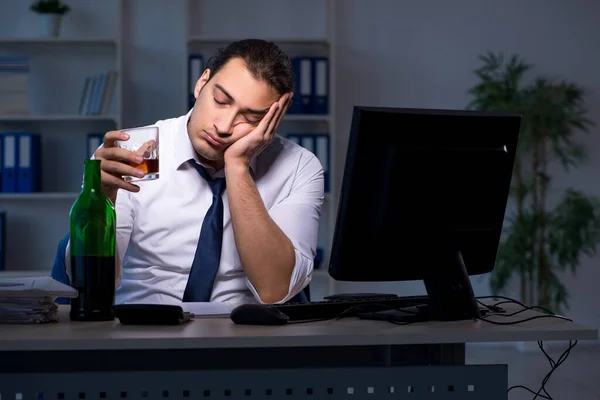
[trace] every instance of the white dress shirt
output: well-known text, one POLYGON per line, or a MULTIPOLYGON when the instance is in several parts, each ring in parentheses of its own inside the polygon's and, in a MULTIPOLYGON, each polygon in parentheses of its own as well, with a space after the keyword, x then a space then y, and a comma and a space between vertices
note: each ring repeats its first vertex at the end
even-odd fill
MULTIPOLYGON (((119 189, 115 206, 117 219, 117 239, 118 255, 122 261, 122 276, 116 290, 115 304, 127 302, 180 303, 187 283, 204 217, 212 202, 212 190, 190 162, 199 162, 187 133, 187 121, 192 111, 181 117, 158 121, 153 125, 159 127, 159 179, 139 182, 140 191, 135 193, 119 189)), ((314 153, 276 134, 272 143, 251 162, 251 170, 258 190, 270 216, 292 242, 295 252, 295 264, 286 297, 280 302, 286 302, 307 286, 311 279, 317 243, 318 227, 324 193, 324 178, 322 166, 314 153)), ((221 258, 210 301, 238 303, 263 302, 244 272, 235 244, 226 188, 223 195, 224 209, 224 226, 221 258)), ((224 176, 224 170, 219 170, 214 176, 224 176)), ((207 170, 211 175, 216 172, 208 166, 207 170)))

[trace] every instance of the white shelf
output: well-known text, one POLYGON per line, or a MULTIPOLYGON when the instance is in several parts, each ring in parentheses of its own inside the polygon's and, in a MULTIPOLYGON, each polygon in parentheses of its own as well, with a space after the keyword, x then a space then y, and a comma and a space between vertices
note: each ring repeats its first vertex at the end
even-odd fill
POLYGON ((330 122, 330 116, 323 114, 286 114, 283 119, 283 121, 294 122, 326 122, 326 123, 330 122))
POLYGON ((35 192, 33 193, 0 193, 0 200, 64 200, 73 200, 80 194, 77 192, 35 192))
POLYGON ((50 115, 20 115, 0 116, 0 122, 66 122, 89 121, 112 121, 118 124, 119 116, 111 115, 89 115, 67 114, 58 114, 54 115, 48 114, 50 115))
POLYGON ((30 97, 28 114, 21 115, 7 114, 0 115, 0 131, 29 131, 41 134, 41 192, 25 193, 0 192, 0 207, 6 212, 7 224, 6 229, 7 247, 5 264, 8 270, 16 274, 50 266, 55 256, 57 243, 68 230, 68 214, 71 206, 79 194, 84 159, 88 149, 86 134, 93 132, 103 133, 115 129, 122 129, 123 105, 122 99, 123 85, 127 80, 123 65, 123 17, 126 9, 124 0, 111 0, 102 2, 78 2, 78 13, 59 37, 37 36, 37 27, 34 19, 29 20, 29 10, 16 4, 21 2, 8 2, 9 12, 19 23, 20 33, 4 30, 0 36, 0 49, 11 56, 31 58, 28 90, 30 97), (114 92, 113 108, 103 115, 82 115, 78 111, 87 77, 107 72, 114 69, 118 74, 114 92), (89 16, 92 20, 83 20, 89 16))
POLYGON ((7 37, 0 37, 0 44, 36 45, 41 44, 46 45, 50 44, 63 45, 118 45, 118 39, 110 37, 78 37, 70 38, 60 37, 56 38, 50 37, 13 37, 15 38, 7 37))
POLYGON ((51 274, 51 270, 4 270, 0 272, 0 278, 16 278, 33 277, 48 276, 51 274))
MULTIPOLYGON (((326 37, 305 38, 283 37, 264 37, 260 39, 273 42, 280 45, 321 45, 330 46, 330 40, 326 37)), ((188 44, 198 43, 215 44, 222 44, 243 39, 239 37, 222 37, 200 36, 194 36, 188 36, 188 44)))

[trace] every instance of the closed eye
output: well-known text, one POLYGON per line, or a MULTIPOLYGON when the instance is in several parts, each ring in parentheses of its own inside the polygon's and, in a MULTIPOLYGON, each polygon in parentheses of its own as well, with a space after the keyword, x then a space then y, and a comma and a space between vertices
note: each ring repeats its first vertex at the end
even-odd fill
POLYGON ((260 123, 261 119, 256 120, 250 119, 248 119, 247 117, 245 118, 247 122, 254 125, 258 125, 260 123))
POLYGON ((225 105, 228 103, 224 102, 221 102, 215 98, 214 99, 215 103, 219 104, 220 105, 225 105))

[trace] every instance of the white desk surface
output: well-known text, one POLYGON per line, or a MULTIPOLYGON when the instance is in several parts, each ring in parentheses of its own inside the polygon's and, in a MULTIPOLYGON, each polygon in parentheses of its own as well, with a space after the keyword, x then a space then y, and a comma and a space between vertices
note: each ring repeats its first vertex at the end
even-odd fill
MULTIPOLYGON (((228 318, 200 318, 178 326, 122 326, 117 320, 109 322, 71 322, 68 317, 68 306, 60 306, 60 321, 56 323, 35 325, 0 325, 0 351, 27 350, 143 349, 205 348, 288 347, 426 344, 455 343, 572 340, 595 340, 599 337, 597 329, 554 318, 540 318, 514 325, 496 325, 483 321, 427 322, 402 326, 382 321, 370 321, 353 318, 278 326, 258 326, 236 325, 228 318)), ((523 320, 534 315, 543 315, 532 311, 526 311, 511 317, 495 316, 493 320, 503 322, 523 320)), ((520 306, 504 305, 508 312, 518 311, 520 306)))

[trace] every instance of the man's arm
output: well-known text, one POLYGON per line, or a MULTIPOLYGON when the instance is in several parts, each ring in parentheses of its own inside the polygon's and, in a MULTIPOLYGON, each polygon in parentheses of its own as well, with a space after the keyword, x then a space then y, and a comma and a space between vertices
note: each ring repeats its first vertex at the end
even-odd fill
POLYGON ((235 241, 245 274, 262 302, 267 303, 284 302, 299 292, 305 287, 312 268, 317 239, 320 210, 323 198, 323 170, 315 156, 301 161, 305 164, 299 170, 291 193, 287 199, 267 211, 249 171, 247 167, 234 165, 226 166, 227 191, 235 241))

